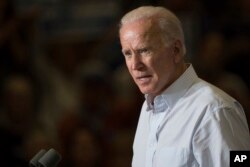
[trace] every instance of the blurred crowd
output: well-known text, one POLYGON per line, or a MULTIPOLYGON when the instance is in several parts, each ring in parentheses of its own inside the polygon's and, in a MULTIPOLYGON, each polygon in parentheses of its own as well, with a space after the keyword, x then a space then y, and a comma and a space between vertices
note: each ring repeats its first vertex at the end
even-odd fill
MULTIPOLYGON (((131 162, 133 139, 141 106, 144 99, 127 72, 120 49, 118 35, 118 25, 120 17, 129 10, 140 5, 162 5, 172 10, 181 19, 185 33, 188 53, 187 60, 193 64, 201 78, 219 87, 238 100, 244 108, 249 122, 250 122, 250 79, 249 75, 250 57, 250 0, 223 0, 219 1, 211 0, 148 0, 142 1, 106 0, 120 6, 118 14, 113 17, 113 21, 97 36, 87 38, 76 31, 72 33, 46 34, 43 26, 39 26, 38 21, 43 15, 44 9, 36 3, 22 11, 17 10, 17 3, 13 0, 0 0, 0 149, 1 153, 0 160, 5 166, 18 167, 28 166, 28 161, 41 149, 56 148, 62 155, 62 161, 59 166, 64 167, 129 167, 131 162), (48 38, 43 38, 44 34, 48 38)), ((99 11, 101 0, 92 0, 91 4, 96 3, 99 11)), ((84 0, 74 0, 80 4, 84 0)), ((90 5, 93 9, 96 5, 90 5)))

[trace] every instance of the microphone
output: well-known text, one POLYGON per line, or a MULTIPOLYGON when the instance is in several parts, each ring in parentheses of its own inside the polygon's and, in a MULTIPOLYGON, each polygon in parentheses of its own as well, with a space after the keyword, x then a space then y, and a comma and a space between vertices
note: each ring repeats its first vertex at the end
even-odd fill
POLYGON ((59 163, 61 159, 61 155, 55 150, 52 147, 50 150, 46 152, 44 149, 42 149, 30 160, 29 165, 31 167, 56 167, 58 163, 59 163))

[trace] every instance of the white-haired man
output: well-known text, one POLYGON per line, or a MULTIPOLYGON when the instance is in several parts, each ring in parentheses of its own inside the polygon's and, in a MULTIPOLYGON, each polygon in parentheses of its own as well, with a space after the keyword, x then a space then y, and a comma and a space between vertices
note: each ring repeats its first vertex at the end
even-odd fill
POLYGON ((240 104, 234 99, 219 89, 208 83, 198 78, 191 64, 187 64, 184 60, 186 51, 183 32, 179 19, 171 12, 163 7, 144 6, 133 10, 128 13, 121 19, 119 32, 123 55, 124 55, 127 67, 133 79, 143 94, 145 94, 145 101, 142 107, 133 147, 134 152, 132 166, 135 167, 182 167, 180 166, 194 167, 198 166, 205 167, 225 167, 229 166, 229 156, 230 150, 250 150, 250 140, 248 127, 244 112, 240 104))

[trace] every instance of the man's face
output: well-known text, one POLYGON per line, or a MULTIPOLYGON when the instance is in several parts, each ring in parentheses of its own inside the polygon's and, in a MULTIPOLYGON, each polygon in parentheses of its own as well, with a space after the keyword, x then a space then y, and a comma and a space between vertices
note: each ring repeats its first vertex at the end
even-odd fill
POLYGON ((154 96, 158 95, 172 83, 176 79, 177 71, 177 65, 176 56, 174 50, 174 44, 167 46, 163 41, 162 35, 159 28, 155 23, 150 20, 139 20, 123 26, 120 30, 120 40, 122 48, 122 51, 125 57, 126 64, 129 71, 135 82, 143 94, 149 94, 154 96))

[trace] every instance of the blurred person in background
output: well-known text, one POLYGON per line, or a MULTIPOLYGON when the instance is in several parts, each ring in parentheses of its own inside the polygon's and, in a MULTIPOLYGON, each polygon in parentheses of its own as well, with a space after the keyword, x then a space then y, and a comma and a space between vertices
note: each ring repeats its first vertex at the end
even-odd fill
POLYGON ((195 166, 212 167, 229 166, 229 154, 230 150, 250 150, 250 139, 248 126, 243 108, 236 100, 221 90, 199 78, 191 64, 186 63, 184 59, 186 51, 183 32, 179 19, 170 11, 162 7, 144 6, 133 10, 124 15, 121 20, 119 33, 122 50, 128 70, 140 90, 145 96, 145 101, 142 107, 133 146, 133 154, 132 167, 150 167, 154 166, 161 167, 168 165, 177 166, 195 166))
POLYGON ((131 166, 132 152, 132 150, 130 146, 133 144, 133 131, 125 129, 121 129, 118 131, 112 136, 110 142, 109 140, 107 151, 105 148, 106 153, 105 162, 105 167, 127 167, 131 166))
MULTIPOLYGON (((223 24, 223 28, 222 30, 227 41, 227 47, 226 45, 228 56, 229 56, 228 60, 226 64, 226 70, 227 70, 239 76, 247 85, 248 89, 250 89, 249 65, 250 59, 250 23, 250 1, 246 0, 242 0, 236 1, 231 0, 229 5, 228 10, 225 14, 225 18, 223 24)), ((248 104, 250 104, 250 100, 249 99, 248 104)))
POLYGON ((102 71, 103 72, 84 74, 81 82, 80 101, 81 99, 80 114, 81 118, 85 125, 87 127, 96 133, 99 134, 104 132, 105 120, 107 116, 110 112, 112 110, 113 104, 113 91, 110 83, 109 82, 110 80, 108 75, 104 74, 101 74, 104 72, 102 71))
POLYGON ((34 21, 35 22, 38 16, 39 11, 37 7, 31 7, 24 12, 17 12, 14 4, 12 0, 1 0, 0 3, 0 62, 0 77, 4 77, 4 75, 8 75, 9 73, 14 72, 32 73, 31 66, 32 68, 31 57, 32 53, 31 44, 33 40, 33 36, 35 31, 34 21))
POLYGON ((36 65, 35 70, 40 83, 41 83, 42 87, 41 111, 39 116, 39 120, 43 126, 44 129, 47 134, 56 140, 57 140, 58 136, 58 131, 57 126, 61 119, 64 119, 64 116, 71 113, 73 114, 79 112, 80 75, 79 69, 80 63, 80 55, 77 48, 77 42, 69 36, 62 34, 52 38, 47 41, 46 48, 46 52, 42 54, 35 57, 34 64, 36 65))
POLYGON ((24 150, 24 145, 25 139, 33 130, 37 126, 37 119, 36 115, 38 111, 38 100, 36 87, 34 81, 30 77, 20 74, 12 74, 5 78, 1 88, 1 92, 0 125, 0 148, 3 153, 0 158, 2 163, 8 166, 27 166, 25 159, 24 150))
POLYGON ((114 97, 112 101, 112 107, 110 111, 106 116, 105 121, 105 131, 108 135, 113 134, 120 131, 122 129, 135 129, 138 119, 138 115, 139 113, 133 111, 135 111, 139 110, 141 106, 140 106, 143 101, 143 98, 134 84, 133 81, 130 76, 127 72, 126 66, 124 65, 119 68, 118 67, 112 77, 114 92, 114 97))
POLYGON ((101 145, 99 137, 89 129, 79 126, 81 127, 76 128, 70 138, 71 139, 67 148, 68 148, 66 155, 67 155, 68 159, 68 163, 67 163, 69 167, 97 167, 101 166, 103 162, 100 160, 103 158, 101 145))

